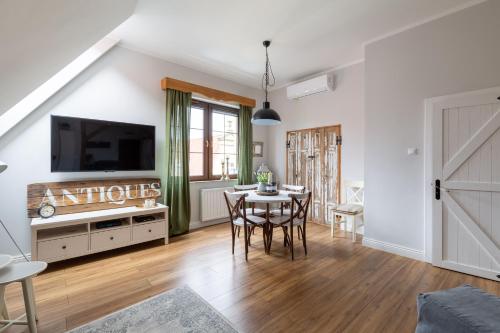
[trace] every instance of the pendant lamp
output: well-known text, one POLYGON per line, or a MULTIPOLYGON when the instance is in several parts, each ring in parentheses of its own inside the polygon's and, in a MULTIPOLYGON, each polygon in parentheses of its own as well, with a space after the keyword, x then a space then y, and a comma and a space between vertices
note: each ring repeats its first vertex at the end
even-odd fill
POLYGON ((0 162, 0 173, 1 173, 6 170, 8 165, 5 163, 1 161, 0 162))
POLYGON ((265 72, 262 79, 262 85, 265 92, 265 101, 263 104, 263 108, 257 111, 253 116, 251 122, 255 125, 263 125, 268 126, 273 125, 277 125, 281 124, 281 119, 279 115, 275 110, 271 109, 270 104, 268 100, 268 87, 275 85, 275 78, 271 66, 269 59, 268 52, 268 48, 271 43, 269 40, 263 42, 266 52, 266 65, 265 72))

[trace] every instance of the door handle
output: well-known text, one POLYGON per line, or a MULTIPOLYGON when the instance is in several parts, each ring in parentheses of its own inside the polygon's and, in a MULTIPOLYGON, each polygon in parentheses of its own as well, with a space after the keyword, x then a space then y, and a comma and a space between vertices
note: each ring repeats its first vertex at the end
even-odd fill
POLYGON ((440 200, 441 196, 441 186, 440 186, 441 184, 439 179, 436 179, 435 182, 435 198, 436 200, 440 200))

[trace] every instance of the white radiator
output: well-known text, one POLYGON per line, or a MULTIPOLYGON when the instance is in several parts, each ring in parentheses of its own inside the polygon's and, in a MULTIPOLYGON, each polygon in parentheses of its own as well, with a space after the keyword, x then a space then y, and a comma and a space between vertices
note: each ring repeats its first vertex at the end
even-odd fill
POLYGON ((201 189, 201 222, 208 221, 224 218, 228 218, 229 220, 229 215, 227 207, 224 196, 224 191, 231 191, 232 193, 233 187, 227 187, 224 188, 201 189))

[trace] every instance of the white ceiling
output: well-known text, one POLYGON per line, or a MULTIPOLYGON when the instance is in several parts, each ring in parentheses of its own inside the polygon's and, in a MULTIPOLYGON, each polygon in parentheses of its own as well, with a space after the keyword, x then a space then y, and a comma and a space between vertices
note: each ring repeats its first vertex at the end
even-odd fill
POLYGON ((117 29, 116 33, 122 40, 123 46, 145 52, 179 64, 254 87, 260 86, 260 78, 264 69, 264 48, 261 43, 265 39, 271 39, 270 58, 277 81, 277 86, 320 72, 350 63, 363 58, 363 42, 370 40, 470 3, 470 0, 256 0, 249 1, 239 0, 139 0, 134 14, 117 29))

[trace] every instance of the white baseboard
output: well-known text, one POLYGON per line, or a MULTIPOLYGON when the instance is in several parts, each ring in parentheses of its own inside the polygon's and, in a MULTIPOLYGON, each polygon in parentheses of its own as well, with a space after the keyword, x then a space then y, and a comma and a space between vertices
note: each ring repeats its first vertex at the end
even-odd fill
MULTIPOLYGON (((15 255, 17 256, 12 256, 13 260, 13 262, 17 263, 18 262, 24 262, 27 260, 22 256, 24 255, 15 255)), ((28 259, 31 260, 31 253, 25 253, 28 259)))
POLYGON ((228 219, 226 218, 222 218, 224 219, 220 219, 211 221, 200 222, 202 221, 191 221, 190 224, 189 229, 192 230, 214 225, 228 222, 228 219))
POLYGON ((365 246, 376 249, 391 253, 402 256, 421 261, 425 261, 424 253, 422 250, 418 250, 399 245, 385 242, 365 237, 364 236, 362 243, 365 246))

